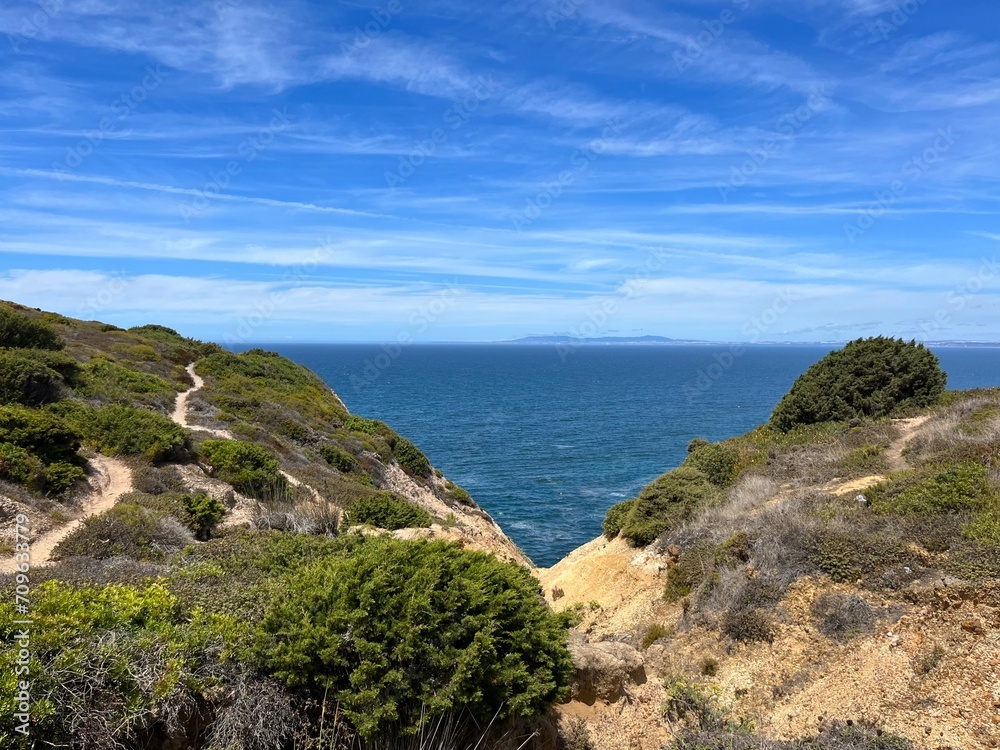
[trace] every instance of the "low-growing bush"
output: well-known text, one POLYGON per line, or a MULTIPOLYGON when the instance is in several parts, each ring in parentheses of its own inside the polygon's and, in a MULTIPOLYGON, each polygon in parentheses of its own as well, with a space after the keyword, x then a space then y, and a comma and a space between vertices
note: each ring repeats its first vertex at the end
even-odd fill
POLYGON ((199 454, 212 468, 214 475, 230 484, 240 492, 255 498, 264 499, 277 493, 282 493, 287 487, 287 481, 279 472, 279 461, 265 448, 257 444, 234 440, 207 440, 199 448, 199 454))
MULTIPOLYGON (((204 700, 211 687, 216 693, 225 671, 222 666, 247 639, 247 628, 234 618, 197 612, 183 616, 177 600, 160 582, 145 586, 105 585, 71 585, 50 579, 33 586, 32 607, 31 677, 33 693, 30 738, 16 732, 18 707, 17 649, 0 649, 0 746, 14 750, 30 750, 42 739, 51 746, 111 750, 121 747, 148 747, 149 733, 155 730, 168 737, 183 738, 191 708, 204 700)), ((0 603, 0 633, 7 640, 20 628, 13 602, 0 603)))
POLYGON ((624 523, 636 502, 634 498, 613 505, 606 513, 605 517, 602 524, 604 535, 610 539, 617 537, 620 533, 624 523))
POLYGON ((881 473, 889 469, 884 446, 867 444, 850 452, 839 464, 841 470, 845 472, 850 476, 867 476, 881 473))
POLYGON ((192 534, 178 521, 168 514, 154 511, 130 503, 120 503, 109 510, 85 520, 82 526, 74 531, 56 547, 56 556, 61 557, 81 556, 102 559, 123 556, 138 560, 159 560, 193 542, 192 534))
POLYGON ((113 456, 143 456, 152 461, 183 457, 188 447, 188 432, 165 416, 152 411, 119 404, 111 404, 98 408, 76 408, 69 418, 74 422, 82 436, 85 444, 106 455, 113 456))
POLYGON ((366 499, 358 500, 351 504, 346 512, 346 524, 351 525, 370 525, 389 530, 408 528, 430 527, 433 517, 425 510, 390 493, 383 492, 366 499))
POLYGON ((736 469, 740 459, 738 451, 723 443, 710 443, 699 447, 691 452, 683 465, 690 466, 703 472, 713 484, 719 487, 728 487, 736 477, 736 469))
POLYGON ((683 466, 660 477, 641 491, 622 520, 620 533, 634 546, 639 547, 649 545, 664 532, 691 518, 696 513, 719 498, 718 490, 703 472, 690 466, 683 466))
POLYGON ((720 706, 716 692, 707 686, 691 681, 680 675, 674 675, 664 679, 663 683, 666 693, 663 709, 664 716, 668 721, 681 723, 686 727, 702 731, 735 731, 740 724, 734 721, 729 711, 720 706))
POLYGON ((7 443, 22 448, 46 464, 61 462, 74 463, 77 459, 77 451, 80 446, 80 433, 57 415, 47 411, 31 409, 20 406, 0 406, 0 443, 7 443))
POLYGON ((184 492, 185 486, 175 466, 169 465, 158 465, 147 463, 141 463, 132 469, 133 485, 137 491, 153 495, 157 495, 169 492, 184 492))
POLYGON ((28 316, 11 309, 8 305, 0 303, 0 348, 21 349, 42 349, 57 350, 65 347, 62 341, 52 328, 41 321, 37 321, 28 316))
POLYGON ((721 626, 721 632, 728 637, 737 642, 773 642, 775 635, 774 625, 770 615, 763 609, 753 606, 731 608, 724 613, 721 626))
POLYGON ((647 649, 659 640, 674 635, 674 630, 670 627, 666 626, 661 623, 654 623, 645 632, 639 644, 643 650, 647 649))
POLYGON ((159 394, 171 397, 174 392, 173 387, 164 379, 152 374, 137 371, 105 358, 98 357, 83 365, 76 390, 82 396, 101 402, 130 402, 137 400, 144 403, 149 401, 148 396, 159 394))
POLYGON ((320 446, 318 450, 323 459, 332 466, 342 473, 349 473, 356 470, 358 465, 353 456, 334 444, 327 443, 320 446))
POLYGON ((493 556, 438 542, 403 542, 382 536, 358 541, 348 556, 325 558, 292 573, 285 582, 284 595, 276 598, 263 624, 264 637, 259 640, 260 658, 267 669, 292 687, 304 687, 337 702, 342 713, 367 740, 392 733, 414 734, 423 720, 452 711, 465 711, 482 722, 540 715, 566 694, 574 668, 566 646, 565 621, 546 607, 539 594, 537 581, 523 567, 500 562, 493 556))
POLYGON ((447 497, 463 505, 471 507, 475 505, 474 501, 468 491, 448 480, 445 485, 445 490, 447 497))
POLYGON ((429 477, 431 468, 429 460, 411 441, 403 437, 398 437, 392 448, 393 454, 402 468, 415 477, 429 477))
POLYGON ((987 468, 979 464, 966 463, 952 466, 942 471, 923 478, 912 476, 894 482, 884 483, 868 490, 865 495, 874 510, 881 513, 916 515, 982 510, 996 494, 989 481, 987 468))
POLYGON ((940 367, 938 358, 921 344, 883 337, 853 340, 843 348, 830 354, 797 379, 791 390, 781 401, 772 414, 771 423, 776 429, 786 432, 799 425, 850 420, 856 418, 890 416, 902 410, 930 406, 944 396, 947 377, 940 367))
POLYGON ((57 400, 60 395, 62 379, 59 373, 20 350, 0 350, 0 404, 12 404, 38 405, 57 400))
POLYGON ((797 740, 772 740, 764 737, 746 727, 738 728, 724 728, 720 730, 684 730, 665 750, 914 750, 912 744, 904 738, 884 731, 867 722, 838 722, 828 723, 818 735, 797 740))

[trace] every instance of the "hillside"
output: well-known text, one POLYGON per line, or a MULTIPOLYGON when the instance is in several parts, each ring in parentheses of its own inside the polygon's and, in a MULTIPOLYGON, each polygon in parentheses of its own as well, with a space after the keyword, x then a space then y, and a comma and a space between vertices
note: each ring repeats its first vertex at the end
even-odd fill
POLYGON ((564 692, 570 675, 565 618, 554 616, 541 600, 526 557, 464 490, 447 480, 411 442, 384 423, 354 415, 316 375, 287 359, 258 349, 237 355, 154 324, 126 330, 0 302, 0 685, 0 747, 165 748, 253 749, 362 747, 419 727, 423 713, 455 711, 447 730, 457 735, 493 719, 502 734, 539 715, 564 692), (327 709, 338 717, 331 727, 323 724, 327 709))
POLYGON ((126 331, 104 324, 80 321, 12 305, 8 307, 46 325, 66 346, 60 350, 35 349, 30 356, 46 367, 51 396, 21 407, 40 415, 58 414, 81 429, 83 454, 67 444, 73 482, 53 488, 45 483, 44 470, 19 483, 13 468, 0 469, 5 499, 0 545, 11 543, 14 515, 30 513, 36 533, 35 565, 40 544, 58 549, 52 542, 70 529, 66 521, 105 510, 124 493, 164 484, 187 491, 204 491, 228 505, 222 525, 313 530, 338 524, 349 506, 359 511, 387 492, 427 512, 420 535, 455 539, 510 559, 529 563, 484 511, 461 489, 436 472, 418 448, 383 423, 349 414, 340 399, 316 375, 284 358, 259 350, 238 355, 183 337, 169 329, 152 325, 126 331), (265 482, 221 481, 202 447, 220 438, 254 444, 264 449, 263 460, 278 462, 265 482))
POLYGON ((921 347, 883 338, 854 342, 804 373, 765 426, 721 443, 693 440, 686 461, 607 513, 604 534, 547 570, 537 570, 468 494, 435 471, 420 449, 383 423, 351 414, 320 378, 292 361, 258 349, 237 355, 154 324, 128 330, 0 303, 0 730, 0 746, 233 750, 333 750, 422 747, 557 750, 889 750, 998 747, 1000 736, 1000 390, 948 393, 936 359, 921 347), (27 660, 16 645, 25 615, 33 623, 27 660), (14 676, 23 666, 32 678, 25 688, 14 676), (27 613, 13 606, 23 590, 27 613))
POLYGON ((876 725, 913 744, 881 744, 830 738, 821 747, 994 748, 1000 739, 1000 389, 947 394, 935 406, 909 409, 907 416, 813 424, 782 432, 767 424, 749 434, 717 444, 694 441, 686 465, 661 477, 630 503, 660 503, 662 524, 648 537, 625 505, 611 509, 604 527, 610 531, 538 575, 554 608, 583 612, 575 654, 604 665, 606 692, 586 694, 558 709, 565 724, 583 721, 595 748, 658 748, 673 737, 687 737, 685 749, 776 747, 850 719, 855 728, 876 725), (613 656, 593 652, 614 643, 613 656))

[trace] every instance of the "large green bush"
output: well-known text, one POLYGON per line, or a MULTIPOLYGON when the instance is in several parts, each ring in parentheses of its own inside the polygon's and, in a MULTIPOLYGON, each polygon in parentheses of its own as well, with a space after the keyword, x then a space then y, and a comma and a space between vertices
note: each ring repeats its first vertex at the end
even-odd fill
POLYGON ((348 525, 367 524, 389 530, 426 527, 431 526, 432 518, 427 511, 388 492, 354 502, 346 511, 346 520, 348 525))
POLYGON ((878 337, 853 341, 811 367, 796 381, 791 390, 780 402, 772 414, 771 425, 785 433, 798 425, 847 420, 860 417, 883 418, 908 408, 925 407, 938 402, 945 392, 947 376, 940 368, 938 358, 921 344, 890 338, 878 337))
POLYGON ((0 348, 32 348, 56 350, 63 348, 64 344, 54 330, 44 323, 34 320, 26 315, 15 311, 5 304, 0 303, 0 348))
POLYGON ((200 446, 199 452, 212 468, 215 476, 229 483, 240 492, 249 496, 259 498, 266 498, 287 488, 287 481, 279 472, 279 462, 267 449, 258 444, 235 440, 207 440, 200 446))
POLYGON ((566 647, 565 619, 550 612, 541 598, 537 582, 525 568, 498 561, 495 557, 439 542, 405 542, 385 537, 364 539, 347 557, 330 557, 292 573, 264 621, 260 649, 264 664, 290 686, 305 686, 337 703, 343 714, 365 738, 414 733, 423 718, 463 709, 484 723, 510 716, 531 717, 540 715, 565 695, 574 668, 566 647))
POLYGON ((718 489, 710 481, 705 473, 691 466, 682 466, 663 475, 645 488, 636 498, 611 508, 605 520, 605 533, 609 535, 616 528, 634 546, 647 546, 664 532, 691 518, 695 512, 716 500, 719 496, 718 489))
POLYGON ((0 404, 16 403, 30 405, 38 405, 56 400, 59 396, 61 377, 58 373, 22 350, 0 350, 0 404))
POLYGON ((73 463, 78 461, 77 452, 80 446, 80 434, 58 415, 21 406, 0 406, 0 443, 7 443, 24 449, 46 464, 61 462, 73 463))
POLYGON ((165 416, 153 411, 119 404, 112 404, 97 408, 77 407, 68 412, 83 436, 85 444, 109 456, 143 455, 154 462, 182 454, 187 446, 187 431, 165 416))

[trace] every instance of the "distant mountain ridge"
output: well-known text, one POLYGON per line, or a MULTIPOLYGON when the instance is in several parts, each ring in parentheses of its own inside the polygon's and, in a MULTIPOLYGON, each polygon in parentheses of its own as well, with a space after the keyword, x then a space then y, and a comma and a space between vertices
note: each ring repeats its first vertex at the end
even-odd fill
POLYGON ((607 344, 646 344, 651 345, 674 344, 707 343, 695 340, 683 340, 651 335, 636 337, 598 337, 586 338, 567 335, 535 335, 497 343, 528 345, 542 345, 563 344, 584 345, 607 344))

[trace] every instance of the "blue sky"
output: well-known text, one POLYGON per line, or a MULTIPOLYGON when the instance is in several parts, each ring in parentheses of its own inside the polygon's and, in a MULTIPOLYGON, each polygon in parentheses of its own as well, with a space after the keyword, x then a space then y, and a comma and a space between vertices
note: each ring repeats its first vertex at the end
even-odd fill
POLYGON ((495 340, 530 334, 653 335, 720 340, 842 340, 881 333, 924 339, 1000 340, 1000 140, 1000 5, 982 0, 947 5, 937 0, 737 0, 646 3, 630 0, 569 0, 473 4, 443 0, 319 3, 236 0, 149 3, 130 0, 13 0, 0 10, 0 298, 121 325, 158 321, 197 337, 228 342, 298 340, 495 340))

